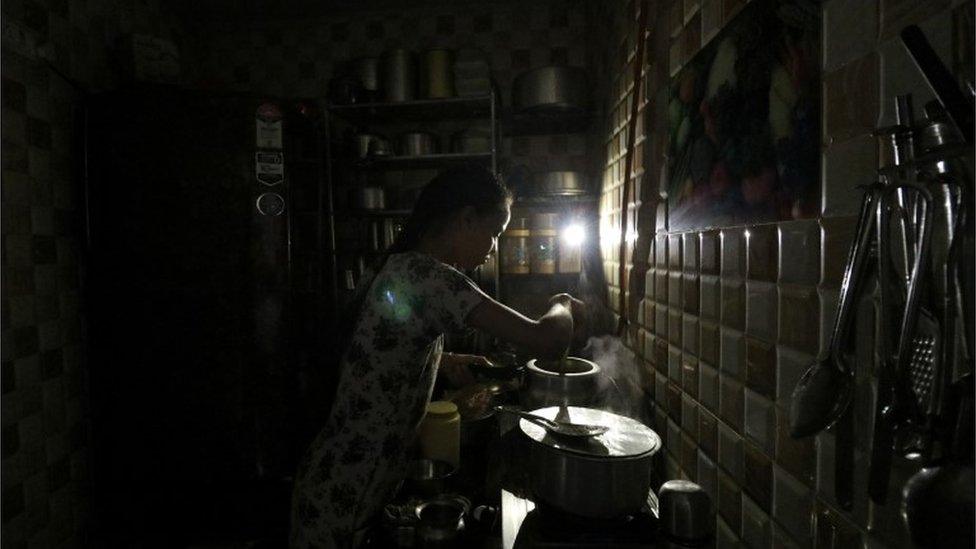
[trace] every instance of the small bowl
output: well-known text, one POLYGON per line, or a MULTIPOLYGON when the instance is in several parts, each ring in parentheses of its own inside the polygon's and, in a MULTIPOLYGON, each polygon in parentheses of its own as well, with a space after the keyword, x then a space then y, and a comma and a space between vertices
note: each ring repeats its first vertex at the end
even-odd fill
POLYGON ((464 501, 459 498, 443 496, 419 504, 416 513, 419 520, 417 531, 422 541, 441 542, 452 540, 464 529, 464 518, 467 508, 464 501))
POLYGON ((450 479, 454 476, 457 470, 455 466, 446 462, 427 459, 418 459, 410 462, 407 467, 406 476, 404 480, 404 491, 409 494, 424 496, 433 496, 444 492, 450 479))

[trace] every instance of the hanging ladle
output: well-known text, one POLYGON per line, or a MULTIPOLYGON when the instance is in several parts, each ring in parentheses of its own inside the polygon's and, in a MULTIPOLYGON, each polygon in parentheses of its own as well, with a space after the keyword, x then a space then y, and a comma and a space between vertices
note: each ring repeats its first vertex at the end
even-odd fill
POLYGON ((839 308, 833 328, 827 356, 810 366, 798 382, 793 391, 789 416, 790 435, 795 438, 811 436, 829 427, 841 417, 851 402, 854 390, 854 371, 846 362, 843 347, 851 330, 856 299, 863 281, 867 256, 869 256, 874 224, 874 214, 884 188, 877 183, 866 187, 857 224, 854 242, 849 252, 839 296, 839 308))
POLYGON ((500 405, 495 407, 496 411, 505 412, 513 414, 541 426, 549 432, 559 436, 572 437, 596 437, 609 431, 609 427, 600 425, 580 424, 561 421, 554 421, 538 415, 526 412, 511 406, 500 405))

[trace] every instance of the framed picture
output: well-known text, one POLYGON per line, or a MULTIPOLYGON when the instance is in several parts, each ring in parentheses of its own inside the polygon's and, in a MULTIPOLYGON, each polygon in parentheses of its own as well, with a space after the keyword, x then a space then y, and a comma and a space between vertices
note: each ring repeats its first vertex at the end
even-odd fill
POLYGON ((671 79, 669 99, 668 230, 697 229, 793 219, 818 215, 820 201, 821 89, 820 62, 820 5, 812 0, 753 0, 671 79))

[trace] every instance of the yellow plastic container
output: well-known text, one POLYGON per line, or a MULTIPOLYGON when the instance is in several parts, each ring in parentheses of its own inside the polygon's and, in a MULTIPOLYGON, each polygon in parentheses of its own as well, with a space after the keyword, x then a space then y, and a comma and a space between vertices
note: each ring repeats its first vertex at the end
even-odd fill
POLYGON ((427 405, 426 414, 420 425, 419 439, 421 452, 424 458, 443 461, 459 467, 460 451, 460 417, 457 407, 453 402, 443 401, 432 401, 427 405))

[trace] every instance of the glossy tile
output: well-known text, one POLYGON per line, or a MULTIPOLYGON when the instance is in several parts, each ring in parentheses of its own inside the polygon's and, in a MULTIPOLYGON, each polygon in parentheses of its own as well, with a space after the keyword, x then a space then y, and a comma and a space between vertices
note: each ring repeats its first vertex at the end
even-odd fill
POLYGON ((690 314, 699 315, 699 279, 697 275, 690 275, 686 274, 683 278, 682 285, 682 295, 683 293, 682 305, 685 312, 690 314))
POLYGON ((716 366, 720 365, 720 357, 721 343, 719 326, 713 323, 701 320, 700 325, 699 356, 700 360, 708 364, 716 366))
POLYGON ((861 536, 854 524, 835 511, 818 502, 816 506, 815 535, 814 546, 818 548, 831 548, 860 547, 862 543, 861 536))
POLYGON ((680 425, 682 422, 682 396, 679 384, 669 381, 667 384, 667 407, 669 415, 672 419, 680 425))
POLYGON ((702 42, 703 46, 709 42, 713 36, 715 36, 721 28, 722 20, 722 0, 701 0, 701 6, 702 42))
POLYGON ((686 394, 682 395, 682 409, 681 422, 682 430, 692 438, 697 443, 698 439, 699 417, 699 412, 698 405, 693 398, 686 394))
POLYGON ((744 393, 745 407, 745 435, 769 455, 774 455, 775 427, 774 407, 772 401, 746 388, 744 393))
POLYGON ((870 133, 877 124, 879 115, 879 55, 873 52, 851 62, 839 69, 824 75, 823 102, 824 108, 825 132, 827 143, 839 142, 856 136, 870 133))
POLYGON ((879 162, 877 140, 870 133, 835 143, 823 152, 822 167, 821 205, 823 217, 828 218, 858 215, 864 191, 858 187, 876 180, 879 162))
POLYGON ((744 403, 744 389, 743 384, 728 376, 724 375, 720 375, 720 414, 723 420, 738 431, 742 431, 743 425, 744 403))
POLYGON ((681 298, 682 296, 682 290, 681 286, 682 278, 682 273, 673 271, 668 274, 668 305, 679 310, 682 306, 681 298))
POLYGON ((655 299, 658 303, 664 304, 668 304, 668 274, 666 270, 662 269, 657 269, 654 276, 654 283, 655 287, 654 291, 655 299))
POLYGON ((699 372, 699 364, 697 360, 692 357, 685 356, 682 362, 682 386, 683 390, 694 398, 698 398, 699 372))
POLYGON ((668 237, 668 267, 670 271, 680 271, 682 266, 682 234, 670 234, 668 237))
POLYGON ((643 302, 641 323, 650 333, 654 333, 655 309, 654 302, 650 299, 645 299, 643 302))
POLYGON ((697 317, 687 314, 682 316, 682 337, 683 349, 687 352, 697 356, 699 352, 698 337, 699 339, 699 329, 697 317))
POLYGON ((713 509, 718 499, 718 469, 715 463, 703 452, 699 450, 697 457, 697 482, 708 495, 713 509))
POLYGON ((718 427, 718 451, 719 463, 726 472, 734 479, 737 484, 741 484, 744 477, 742 438, 731 428, 725 423, 719 422, 718 427))
POLYGON ((655 265, 659 271, 667 271, 667 246, 668 240, 667 235, 658 234, 655 238, 654 255, 655 253, 655 265))
POLYGON ((747 303, 746 308, 746 334, 761 339, 770 343, 775 343, 777 334, 777 311, 778 307, 777 288, 775 284, 750 280, 746 282, 747 303))
POLYGON ((767 224, 752 227, 744 231, 747 254, 747 277, 751 280, 757 280, 769 282, 775 282, 778 277, 778 251, 779 245, 776 225, 767 224))
POLYGON ((668 330, 668 338, 670 343, 676 346, 680 346, 682 342, 682 332, 683 328, 682 315, 679 309, 669 309, 668 330))
POLYGON ((775 399, 776 379, 776 346, 748 336, 745 338, 746 352, 746 386, 768 399, 775 399))
POLYGON ((800 378, 815 361, 815 357, 784 346, 776 346, 776 392, 775 399, 778 405, 788 409, 792 393, 800 378))
POLYGON ((679 385, 681 384, 682 368, 681 364, 682 360, 682 354, 680 348, 673 346, 668 346, 668 377, 675 383, 679 385))
POLYGON ((720 233, 717 231, 702 232, 700 238, 700 270, 702 275, 716 275, 720 274, 721 256, 720 233))
POLYGON ((824 5, 823 10, 823 43, 824 63, 823 70, 830 72, 868 53, 876 47, 878 36, 879 0, 835 0, 824 5))
POLYGON ((681 448, 681 431, 680 426, 674 421, 669 419, 667 422, 667 427, 666 450, 670 453, 676 456, 680 456, 681 448))
POLYGON ((668 391, 667 387, 668 381, 667 377, 657 372, 655 374, 654 398, 658 406, 665 410, 668 410, 668 391))
POLYGON ((696 231, 682 234, 683 250, 682 255, 683 263, 683 270, 687 273, 697 274, 699 270, 699 235, 696 231))
POLYGON ((668 335, 668 307, 656 302, 654 310, 655 315, 654 326, 654 334, 660 338, 666 339, 668 335))
POLYGON ((849 250, 855 235, 856 217, 840 217, 821 219, 822 242, 821 247, 821 284, 826 287, 833 288, 839 288, 841 284, 849 250))
POLYGON ((717 510, 721 517, 731 525, 737 534, 739 530, 739 525, 741 521, 741 492, 739 486, 733 478, 721 471, 718 471, 718 493, 717 510))
POLYGON ((783 223, 779 225, 779 281, 787 283, 814 285, 818 283, 820 276, 820 226, 816 220, 811 219, 783 223))
POLYGON ((772 484, 772 466, 770 458, 758 447, 748 442, 743 442, 743 463, 744 477, 743 488, 765 512, 771 508, 772 484))
POLYGON ((645 298, 650 301, 654 299, 655 295, 655 276, 657 271, 653 268, 649 268, 645 273, 644 292, 645 298))
POLYGON ((816 354, 819 349, 820 337, 819 330, 821 324, 819 319, 820 309, 818 294, 815 288, 801 286, 781 285, 779 291, 779 342, 803 352, 810 354, 816 354))
MULTIPOLYGON (((920 23, 941 12, 945 11, 953 3, 949 0, 931 0, 924 2, 918 2, 910 0, 882 0, 880 10, 880 35, 882 39, 894 37, 906 26, 915 23, 920 23)), ((948 52, 942 52, 943 59, 947 58, 948 52)))
POLYGON ((749 497, 744 493, 742 496, 742 515, 741 532, 742 540, 745 546, 751 549, 765 549, 770 547, 771 533, 771 522, 767 513, 749 497))
POLYGON ((808 545, 812 539, 811 518, 814 503, 811 489, 793 478, 783 469, 773 465, 773 493, 772 516, 778 524, 784 527, 791 536, 808 545))
POLYGON ((715 368, 704 363, 699 363, 699 399, 704 406, 716 413, 719 411, 719 391, 718 370, 715 368))
POLYGON ((718 321, 720 317, 720 299, 721 289, 718 277, 709 275, 702 275, 699 280, 700 292, 700 316, 704 319, 718 321))
POLYGON ((716 549, 737 549, 741 547, 741 541, 737 534, 738 526, 733 530, 720 515, 716 520, 716 524, 715 545, 716 549))
POLYGON ((667 342, 661 338, 655 338, 652 358, 652 362, 660 374, 666 375, 668 371, 668 365, 669 359, 667 342))
MULTIPOLYGON (((779 549, 802 549, 810 546, 810 541, 803 544, 798 543, 791 535, 774 521, 772 522, 772 547, 779 549)), ((808 522, 810 521, 810 517, 808 517, 808 522)))
POLYGON ((737 280, 726 280, 724 277, 721 281, 721 321, 724 326, 741 330, 745 329, 746 296, 745 291, 746 286, 744 282, 737 280))
POLYGON ((721 353, 720 368, 723 375, 733 377, 744 381, 745 377, 746 355, 745 338, 743 333, 735 330, 724 328, 720 328, 721 340, 721 353))
POLYGON ((745 241, 743 233, 743 229, 722 229, 721 234, 721 273, 723 277, 741 277, 745 275, 746 258, 745 253, 745 241))
POLYGON ((704 409, 699 409, 699 442, 701 449, 711 460, 718 460, 718 419, 711 413, 704 409))
POLYGON ((683 434, 681 438, 681 467, 692 482, 697 482, 697 446, 694 441, 690 436, 683 434))
POLYGON ((655 366, 654 360, 655 338, 651 331, 648 330, 644 332, 644 336, 642 344, 642 356, 652 370, 655 366))
POLYGON ((820 335, 818 349, 818 356, 824 356, 830 344, 830 340, 837 311, 839 296, 839 291, 831 289, 822 289, 818 291, 820 307, 819 318, 820 325, 819 330, 820 335))

